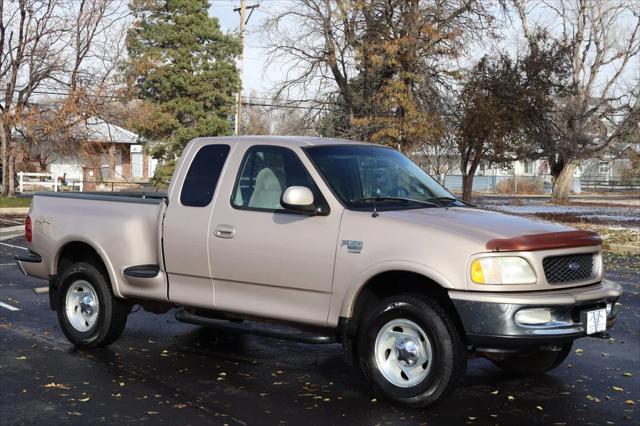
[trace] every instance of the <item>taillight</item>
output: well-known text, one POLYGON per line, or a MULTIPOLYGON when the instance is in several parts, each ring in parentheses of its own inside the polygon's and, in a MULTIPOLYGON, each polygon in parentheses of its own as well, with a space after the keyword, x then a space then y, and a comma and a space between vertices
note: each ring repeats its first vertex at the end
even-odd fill
POLYGON ((25 237, 28 242, 32 242, 32 223, 31 219, 29 215, 26 216, 25 225, 25 237))

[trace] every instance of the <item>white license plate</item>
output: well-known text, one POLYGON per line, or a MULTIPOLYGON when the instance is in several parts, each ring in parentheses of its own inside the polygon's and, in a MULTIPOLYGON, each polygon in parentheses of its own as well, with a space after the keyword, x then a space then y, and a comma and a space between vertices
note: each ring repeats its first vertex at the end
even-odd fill
POLYGON ((596 309, 598 310, 584 311, 582 315, 586 316, 586 333, 589 335, 596 333, 606 331, 606 326, 607 320, 606 309, 596 309))

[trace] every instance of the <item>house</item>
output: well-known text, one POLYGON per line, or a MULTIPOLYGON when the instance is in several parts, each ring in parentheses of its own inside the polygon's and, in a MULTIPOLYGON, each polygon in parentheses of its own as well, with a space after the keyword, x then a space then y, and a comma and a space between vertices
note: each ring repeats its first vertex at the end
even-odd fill
POLYGON ((48 172, 55 176, 64 178, 68 182, 83 182, 84 190, 93 190, 98 189, 102 186, 112 184, 145 183, 153 176, 157 162, 144 151, 137 134, 97 117, 91 117, 82 124, 82 138, 84 143, 74 152, 57 156, 49 163, 48 172))

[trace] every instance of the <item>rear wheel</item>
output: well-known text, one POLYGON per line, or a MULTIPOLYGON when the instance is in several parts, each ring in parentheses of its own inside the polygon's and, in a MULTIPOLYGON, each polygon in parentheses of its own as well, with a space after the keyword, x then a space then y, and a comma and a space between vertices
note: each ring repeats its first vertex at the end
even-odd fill
POLYGON ((567 357, 571 353, 572 343, 561 346, 556 350, 537 350, 520 354, 516 354, 502 360, 493 360, 494 364, 507 372, 519 375, 541 375, 559 366, 567 357))
POLYGON ((455 326, 448 313, 436 302, 418 295, 403 295, 391 297, 380 302, 360 328, 358 339, 358 352, 362 370, 376 393, 387 400, 408 406, 423 407, 434 403, 453 390, 463 375, 466 367, 466 354, 455 326))
POLYGON ((129 307, 124 300, 116 298, 113 294, 107 278, 96 266, 85 262, 78 262, 69 267, 62 275, 59 291, 57 312, 60 325, 65 335, 75 346, 83 348, 92 348, 106 346, 115 341, 122 333, 126 323, 129 307))

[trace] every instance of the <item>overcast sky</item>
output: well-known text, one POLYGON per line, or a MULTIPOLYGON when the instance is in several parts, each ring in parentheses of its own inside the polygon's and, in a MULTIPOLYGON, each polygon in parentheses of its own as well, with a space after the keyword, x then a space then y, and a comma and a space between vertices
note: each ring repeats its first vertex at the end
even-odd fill
MULTIPOLYGON (((246 27, 243 72, 243 95, 247 96, 253 91, 259 95, 264 94, 279 80, 284 77, 276 65, 265 70, 267 58, 261 45, 262 41, 259 31, 260 27, 268 13, 283 4, 283 0, 247 0, 247 5, 260 4, 259 8, 255 9, 246 27)), ((239 31, 239 12, 233 12, 234 8, 240 5, 240 0, 211 0, 210 15, 217 17, 223 31, 235 32, 239 31)))
MULTIPOLYGON (((284 74, 279 64, 274 64, 266 68, 268 59, 263 46, 263 38, 260 32, 260 28, 267 16, 287 6, 290 0, 247 0, 247 5, 260 4, 259 8, 254 10, 246 28, 245 39, 245 54, 243 68, 243 95, 247 96, 254 91, 258 96, 266 95, 273 86, 284 78, 284 74)), ((463 63, 475 62, 486 52, 492 49, 490 44, 498 44, 499 48, 506 50, 513 54, 522 47, 522 36, 517 24, 517 18, 513 15, 513 25, 507 25, 501 31, 503 37, 501 41, 484 41, 478 40, 477 45, 470 48, 466 58, 461 58, 463 63)), ((240 0, 210 0, 210 14, 218 18, 223 31, 237 32, 239 27, 239 13, 232 10, 240 6, 240 0)), ((623 76, 623 80, 631 79, 636 81, 640 67, 640 58, 635 58, 627 69, 623 76)), ((553 27, 557 22, 549 21, 544 13, 540 14, 534 12, 530 17, 532 21, 549 24, 553 27)), ((630 22, 622 22, 629 25, 630 22)))

